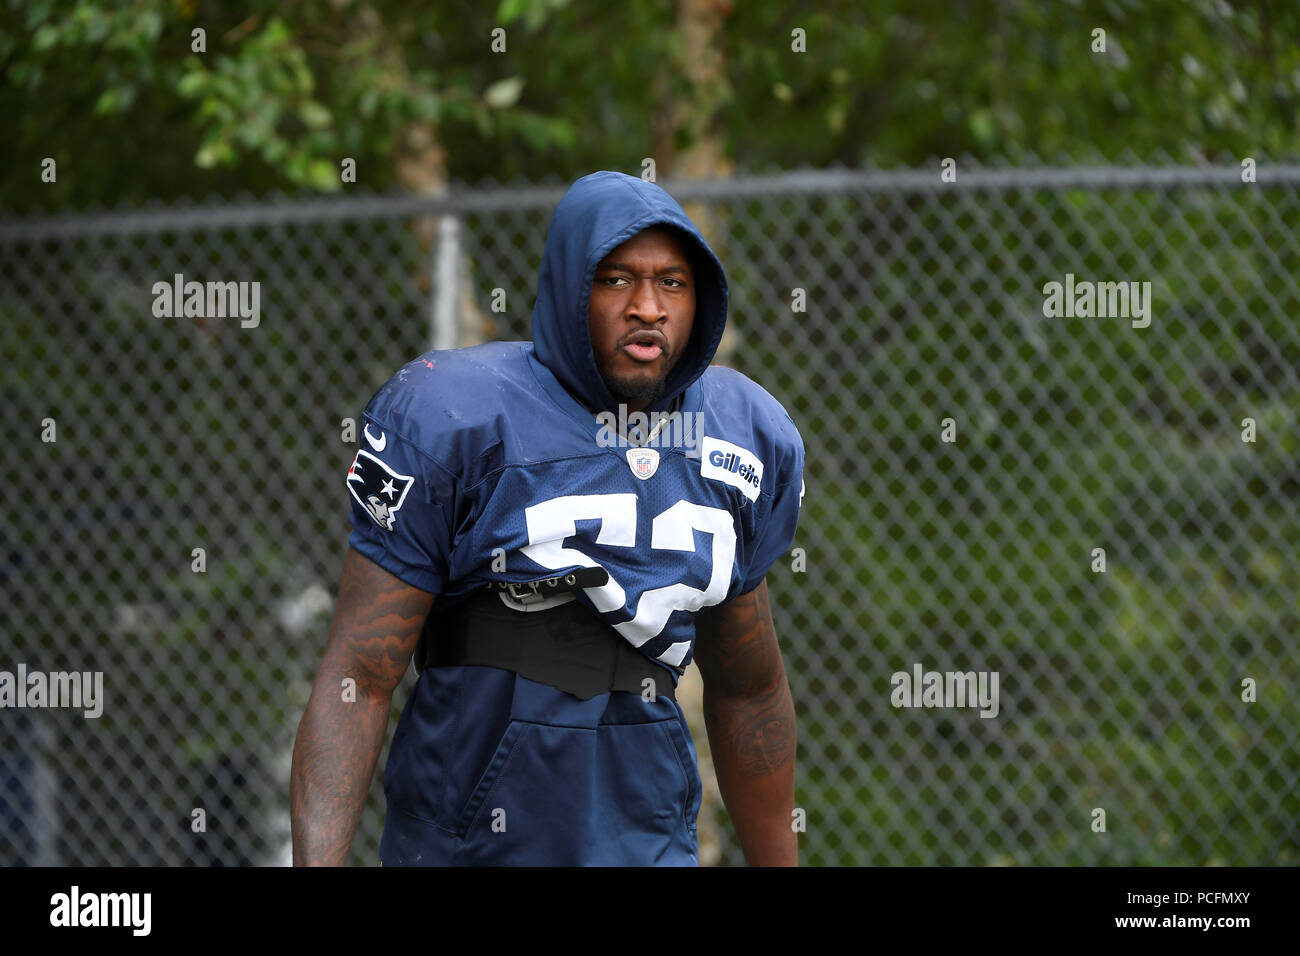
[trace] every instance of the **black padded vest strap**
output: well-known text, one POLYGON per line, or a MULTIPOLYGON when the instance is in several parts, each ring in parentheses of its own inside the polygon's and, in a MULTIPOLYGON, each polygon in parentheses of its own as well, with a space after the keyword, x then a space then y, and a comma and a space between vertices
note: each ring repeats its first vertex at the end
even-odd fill
POLYGON ((415 654, 417 672, 431 666, 476 665, 502 668, 564 691, 584 700, 617 689, 640 695, 649 688, 656 695, 675 701, 675 671, 644 656, 577 600, 546 610, 523 612, 504 605, 498 591, 484 589, 450 610, 429 614, 415 654), (654 685, 643 683, 648 677, 654 685))

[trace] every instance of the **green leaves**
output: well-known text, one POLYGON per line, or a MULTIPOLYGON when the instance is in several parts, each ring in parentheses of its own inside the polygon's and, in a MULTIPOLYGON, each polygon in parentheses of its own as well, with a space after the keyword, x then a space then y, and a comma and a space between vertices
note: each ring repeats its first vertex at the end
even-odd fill
POLYGON ((42 25, 35 33, 32 39, 32 48, 35 52, 42 53, 49 51, 61 41, 62 35, 60 29, 52 24, 47 23, 42 25))
POLYGON ((550 18, 552 14, 562 10, 569 5, 569 0, 502 0, 497 15, 497 20, 507 24, 522 19, 526 30, 533 33, 550 18))
POLYGON ((102 115, 119 112, 123 112, 130 108, 135 99, 136 89, 133 84, 122 84, 105 89, 96 101, 93 110, 96 115, 102 115))
POLYGON ((322 104, 314 100, 308 100, 299 107, 298 114, 303 123, 310 128, 320 129, 332 125, 333 119, 331 112, 322 104))
POLYGON ((295 185, 321 190, 337 189, 340 184, 333 170, 337 141, 333 112, 313 95, 317 84, 307 57, 287 23, 279 17, 271 17, 261 30, 240 43, 233 55, 218 55, 209 67, 208 57, 190 56, 176 90, 182 97, 198 102, 196 115, 203 123, 203 139, 194 157, 195 165, 207 169, 238 164, 249 154, 257 155, 295 185))
POLYGON ((720 153, 741 167, 846 164, 919 165, 936 156, 1105 158, 1252 154, 1277 158, 1295 152, 1300 104, 1300 46, 1292 43, 1300 18, 1286 5, 1267 19, 1251 7, 1192 6, 1173 17, 1135 5, 1108 28, 1108 54, 1089 51, 1093 16, 1068 9, 1053 20, 1027 1, 953 18, 947 5, 923 0, 882 0, 867 11, 851 0, 827 0, 800 14, 776 0, 748 0, 723 15, 711 40, 722 71, 706 84, 689 83, 680 67, 693 28, 681 5, 632 0, 601 9, 560 0, 505 0, 485 6, 324 3, 295 6, 257 0, 236 7, 144 0, 107 4, 94 0, 10 0, 0 32, 0 112, 13 120, 14 171, 0 178, 11 204, 34 201, 20 185, 41 157, 93 144, 101 174, 60 183, 59 201, 130 200, 196 190, 315 188, 344 155, 361 159, 373 189, 391 185, 394 138, 410 123, 425 124, 463 177, 507 179, 539 169, 633 168, 668 143, 684 149, 705 130, 716 132, 720 153), (207 52, 191 54, 189 33, 198 25, 207 31, 207 52), (509 34, 506 52, 492 52, 492 34, 500 26, 509 34), (807 31, 807 53, 790 49, 794 28, 807 31), (196 167, 215 173, 196 181, 196 167))

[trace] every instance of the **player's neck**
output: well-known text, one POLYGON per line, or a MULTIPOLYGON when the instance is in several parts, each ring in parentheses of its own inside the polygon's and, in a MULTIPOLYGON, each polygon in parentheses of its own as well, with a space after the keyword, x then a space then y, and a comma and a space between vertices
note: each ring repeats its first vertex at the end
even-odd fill
MULTIPOLYGON (((667 417, 680 409, 684 397, 680 394, 673 399, 667 408, 655 413, 645 413, 650 402, 621 403, 615 411, 617 429, 622 438, 634 445, 641 445, 650 442, 667 421, 667 417)), ((609 420, 603 417, 602 422, 609 420)))

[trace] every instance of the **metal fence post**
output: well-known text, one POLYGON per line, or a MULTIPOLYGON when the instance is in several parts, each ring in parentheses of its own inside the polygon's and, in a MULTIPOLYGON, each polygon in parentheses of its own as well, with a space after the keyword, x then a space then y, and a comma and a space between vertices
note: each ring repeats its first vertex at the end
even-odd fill
POLYGON ((432 293, 432 349, 451 349, 459 346, 459 293, 458 288, 459 266, 461 254, 459 221, 454 215, 444 214, 439 219, 435 248, 434 279, 432 293))

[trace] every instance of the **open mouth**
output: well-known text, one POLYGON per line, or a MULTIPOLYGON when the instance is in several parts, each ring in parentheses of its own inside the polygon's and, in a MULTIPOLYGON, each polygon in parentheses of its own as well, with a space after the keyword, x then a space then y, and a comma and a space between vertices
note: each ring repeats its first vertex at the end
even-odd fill
POLYGON ((666 338, 661 331, 654 330, 642 330, 633 333, 626 338, 622 346, 623 351, 635 360, 641 362, 651 362, 661 357, 666 351, 666 338))

